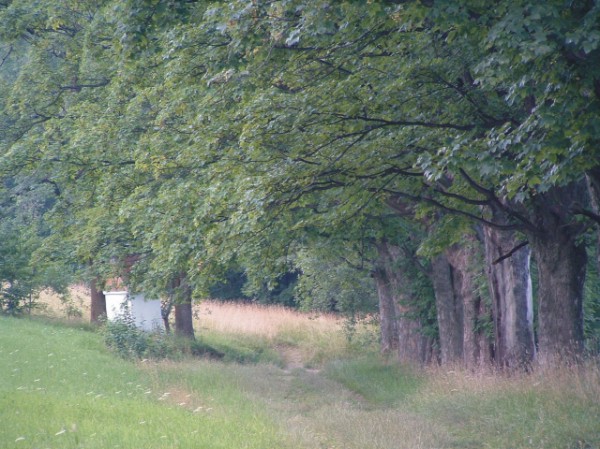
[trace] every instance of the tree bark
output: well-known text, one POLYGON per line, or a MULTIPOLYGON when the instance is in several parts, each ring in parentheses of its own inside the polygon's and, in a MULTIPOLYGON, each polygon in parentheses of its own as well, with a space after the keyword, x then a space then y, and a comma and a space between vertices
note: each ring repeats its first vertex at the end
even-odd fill
POLYGON ((539 290, 539 359, 543 362, 551 362, 558 357, 571 359, 581 354, 583 350, 583 299, 587 257, 585 245, 577 243, 573 235, 566 234, 557 229, 553 235, 541 235, 532 239, 532 250, 538 266, 539 290))
POLYGON ((171 334, 170 315, 171 311, 173 307, 172 294, 166 300, 161 301, 161 315, 165 328, 165 332, 168 334, 171 334))
POLYGON ((435 294, 436 302, 438 324, 440 339, 440 358, 443 365, 462 362, 463 354, 463 303, 461 298, 457 297, 454 285, 454 280, 453 269, 444 253, 432 259, 432 270, 431 277, 435 294))
MULTIPOLYGON (((533 309, 532 286, 530 272, 530 249, 526 246, 514 252, 511 256, 500 261, 498 259, 508 254, 521 243, 514 231, 500 231, 486 226, 484 232, 487 277, 492 305, 492 312, 494 324, 494 334, 495 360, 497 365, 503 368, 523 368, 530 364, 535 354, 535 349, 533 325, 533 309)), ((494 221, 499 222, 497 217, 494 221)))
POLYGON ((175 335, 193 340, 195 338, 193 324, 192 295, 191 287, 188 283, 186 277, 183 275, 176 280, 176 300, 174 305, 175 315, 175 335))
POLYGON ((479 293, 476 282, 476 276, 481 275, 481 266, 477 252, 481 250, 479 241, 472 237, 465 237, 466 244, 455 245, 447 251, 448 260, 452 266, 454 295, 462 301, 463 319, 463 354, 462 361, 467 368, 473 368, 487 364, 491 361, 492 357, 491 341, 486 332, 486 325, 492 314, 479 293))
MULTIPOLYGON (((591 205, 593 210, 595 214, 600 215, 600 167, 597 167, 587 172, 586 176, 591 205)), ((597 230, 597 236, 596 261, 598 273, 600 273, 600 230, 597 230)))
POLYGON ((419 299, 411 296, 409 292, 408 280, 400 265, 401 252, 399 248, 384 241, 377 243, 379 257, 375 277, 377 283, 379 296, 382 339, 382 352, 389 352, 396 351, 399 362, 414 364, 423 364, 432 359, 432 341, 423 334, 423 325, 418 316, 418 307, 416 303, 419 299))
POLYGON ((98 289, 98 279, 94 278, 90 283, 91 300, 90 315, 90 322, 96 324, 101 322, 103 318, 105 318, 107 313, 106 306, 106 299, 103 291, 98 289))
POLYGON ((588 187, 584 181, 579 181, 560 187, 555 187, 544 193, 536 196, 532 204, 537 231, 528 233, 532 253, 538 267, 538 301, 539 305, 538 358, 541 362, 550 362, 557 358, 576 358, 583 352, 583 300, 587 258, 585 243, 580 238, 587 227, 586 223, 575 221, 572 212, 574 205, 585 203, 589 194, 588 187))
POLYGON ((373 274, 377 288, 379 304, 380 338, 381 353, 388 354, 397 351, 399 339, 398 324, 396 313, 395 299, 390 288, 390 283, 386 275, 385 270, 381 267, 377 267, 373 274))

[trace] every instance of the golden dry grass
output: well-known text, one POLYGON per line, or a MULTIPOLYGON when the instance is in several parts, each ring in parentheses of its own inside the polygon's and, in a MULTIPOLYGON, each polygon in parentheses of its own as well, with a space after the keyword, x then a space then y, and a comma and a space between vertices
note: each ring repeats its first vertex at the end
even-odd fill
POLYGON ((278 306, 271 305, 267 306, 253 303, 219 302, 206 300, 195 307, 197 318, 197 328, 202 328, 218 332, 251 335, 274 339, 285 333, 302 332, 310 331, 311 333, 324 334, 340 331, 343 323, 339 317, 331 314, 309 314, 278 306))
POLYGON ((219 302, 207 300, 195 306, 196 316, 195 328, 200 336, 207 334, 229 336, 241 341, 255 340, 264 342, 262 344, 276 349, 288 368, 308 367, 319 367, 327 360, 342 356, 348 352, 349 342, 344 331, 344 319, 332 314, 316 314, 304 313, 279 306, 248 303, 219 302))
POLYGON ((89 319, 90 311, 90 293, 89 288, 83 285, 75 285, 70 287, 66 296, 60 296, 53 291, 48 289, 41 292, 38 299, 38 306, 34 313, 48 316, 56 318, 81 318, 85 320, 89 319))
POLYGON ((460 367, 452 368, 436 366, 426 368, 428 383, 427 393, 433 396, 458 393, 483 394, 494 392, 519 391, 526 392, 537 391, 552 392, 558 395, 566 393, 571 397, 588 400, 592 400, 600 404, 600 367, 598 360, 592 359, 578 364, 564 364, 558 363, 551 366, 545 366, 534 364, 529 372, 499 372, 489 368, 478 371, 469 371, 460 367))
MULTIPOLYGON (((324 314, 304 313, 276 305, 264 305, 253 303, 241 303, 204 300, 194 306, 195 322, 195 327, 199 330, 203 329, 220 333, 248 335, 262 337, 272 340, 283 334, 288 334, 296 332, 302 333, 306 332, 319 335, 336 333, 342 330, 343 319, 333 314, 324 314)), ((39 298, 39 313, 56 317, 67 317, 70 309, 77 308, 84 318, 88 317, 90 309, 89 288, 83 285, 75 285, 70 288, 68 296, 63 298, 50 290, 42 291, 39 298)))

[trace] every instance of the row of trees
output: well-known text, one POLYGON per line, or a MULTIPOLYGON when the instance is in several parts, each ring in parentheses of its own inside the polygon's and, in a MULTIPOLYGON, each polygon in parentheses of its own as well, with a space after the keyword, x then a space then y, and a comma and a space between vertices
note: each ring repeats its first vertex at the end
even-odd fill
POLYGON ((493 361, 505 367, 584 352, 584 305, 586 271, 598 266, 587 258, 598 245, 600 182, 600 57, 600 6, 595 2, 474 1, 464 5, 445 1, 332 2, 317 0, 199 2, 178 0, 0 1, 0 142, 6 197, 14 201, 25 184, 45 189, 48 201, 37 210, 35 259, 85 267, 98 283, 114 274, 115 261, 138 255, 129 279, 134 287, 177 299, 176 316, 191 336, 191 292, 202 293, 231 270, 244 271, 249 292, 274 287, 286 272, 300 273, 296 292, 309 306, 361 310, 377 295, 383 348, 405 361, 477 364, 493 361))

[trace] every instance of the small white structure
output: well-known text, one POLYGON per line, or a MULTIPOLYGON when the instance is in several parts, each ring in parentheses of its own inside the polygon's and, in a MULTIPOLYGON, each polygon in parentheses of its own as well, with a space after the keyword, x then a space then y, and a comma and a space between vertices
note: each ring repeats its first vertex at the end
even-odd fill
POLYGON ((132 318, 136 326, 142 330, 149 331, 164 330, 164 324, 161 312, 161 304, 160 300, 152 299, 146 299, 143 294, 132 294, 126 291, 103 291, 106 299, 107 319, 112 322, 118 318, 122 318, 128 315, 132 318))

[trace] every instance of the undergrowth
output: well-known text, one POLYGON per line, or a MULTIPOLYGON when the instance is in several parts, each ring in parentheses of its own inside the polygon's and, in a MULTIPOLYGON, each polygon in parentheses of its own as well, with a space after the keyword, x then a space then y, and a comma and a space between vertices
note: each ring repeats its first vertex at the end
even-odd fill
POLYGON ((111 321, 106 321, 101 329, 105 344, 109 349, 125 359, 138 360, 150 359, 155 360, 167 359, 172 360, 182 360, 189 357, 199 357, 227 362, 248 363, 271 362, 277 364, 281 362, 276 352, 272 350, 264 340, 259 338, 245 338, 241 336, 212 334, 207 334, 192 340, 171 335, 159 330, 150 332, 139 329, 135 324, 134 320, 126 315, 111 321))

